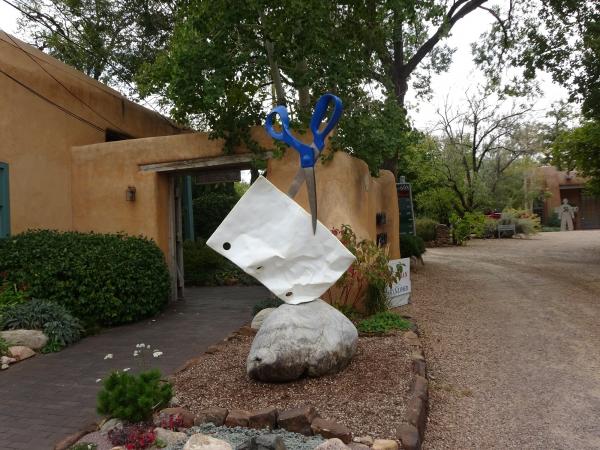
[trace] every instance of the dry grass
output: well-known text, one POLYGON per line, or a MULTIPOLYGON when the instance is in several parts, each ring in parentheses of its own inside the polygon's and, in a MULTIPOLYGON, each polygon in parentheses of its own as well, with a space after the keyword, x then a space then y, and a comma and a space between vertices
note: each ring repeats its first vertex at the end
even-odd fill
POLYGON ((239 335, 219 345, 217 352, 204 354, 185 369, 173 376, 176 394, 182 405, 196 413, 208 407, 222 407, 233 409, 256 410, 272 406, 283 409, 309 404, 314 406, 322 417, 340 422, 349 427, 355 436, 368 435, 378 438, 395 438, 397 425, 401 423, 405 410, 410 380, 410 349, 404 341, 401 332, 387 336, 359 338, 357 355, 343 372, 318 378, 312 378, 286 383, 274 384, 262 383, 250 380, 246 374, 246 360, 253 337, 239 335))

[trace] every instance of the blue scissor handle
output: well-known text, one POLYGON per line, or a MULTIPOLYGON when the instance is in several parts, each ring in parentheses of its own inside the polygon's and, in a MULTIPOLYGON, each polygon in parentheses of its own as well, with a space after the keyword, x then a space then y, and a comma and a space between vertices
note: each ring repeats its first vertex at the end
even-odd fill
POLYGON ((310 128, 314 138, 314 143, 320 152, 323 150, 325 143, 325 139, 337 124, 343 111, 343 106, 340 98, 330 93, 326 93, 318 99, 310 124, 310 128), (330 119, 327 123, 323 131, 319 131, 319 128, 322 122, 326 117, 328 107, 331 102, 333 102, 333 113, 330 119))
POLYGON ((275 139, 285 142, 288 146, 292 147, 299 152, 301 161, 301 167, 305 168, 314 167, 315 159, 312 147, 301 142, 292 135, 289 130, 289 119, 287 109, 283 106, 276 106, 267 116, 265 124, 265 128, 268 134, 275 139), (273 121, 276 115, 279 115, 282 127, 281 132, 277 132, 273 127, 273 121))

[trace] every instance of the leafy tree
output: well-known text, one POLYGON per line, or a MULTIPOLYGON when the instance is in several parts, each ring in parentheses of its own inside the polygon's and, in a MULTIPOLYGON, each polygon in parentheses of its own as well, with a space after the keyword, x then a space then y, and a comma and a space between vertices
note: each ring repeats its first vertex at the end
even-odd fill
POLYGON ((570 91, 572 101, 582 102, 583 112, 589 117, 600 117, 600 66, 597 62, 600 58, 600 2, 593 0, 540 0, 534 1, 510 0, 510 12, 505 20, 499 20, 475 48, 476 60, 486 72, 490 79, 500 84, 501 67, 523 68, 521 73, 513 79, 511 86, 505 86, 508 92, 535 78, 537 71, 543 70, 551 74, 555 82, 567 87, 570 91))
POLYGON ((180 0, 130 0, 126 1, 98 0, 14 0, 10 1, 21 11, 20 31, 30 36, 34 45, 93 78, 114 86, 134 88, 131 84, 141 64, 153 60, 158 50, 163 47, 172 30, 172 24, 180 0))
POLYGON ((580 175, 590 177, 589 188, 595 195, 600 195, 600 121, 596 120, 584 122, 581 126, 565 132, 558 137, 553 146, 553 153, 554 159, 558 166, 564 169, 569 170, 577 169, 580 175))

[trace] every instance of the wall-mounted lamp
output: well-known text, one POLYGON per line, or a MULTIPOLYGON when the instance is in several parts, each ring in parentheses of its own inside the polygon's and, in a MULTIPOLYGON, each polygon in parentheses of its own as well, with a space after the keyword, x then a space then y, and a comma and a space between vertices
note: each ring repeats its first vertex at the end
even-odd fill
POLYGON ((130 201, 132 202, 136 200, 136 190, 135 186, 128 186, 126 192, 126 201, 130 201))

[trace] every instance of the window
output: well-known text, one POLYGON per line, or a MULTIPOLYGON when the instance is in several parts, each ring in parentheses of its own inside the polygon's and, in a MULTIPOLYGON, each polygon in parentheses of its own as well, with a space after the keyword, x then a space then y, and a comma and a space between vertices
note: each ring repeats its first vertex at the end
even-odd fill
POLYGON ((8 168, 8 164, 0 162, 0 239, 10 235, 10 226, 9 203, 9 189, 8 168))

